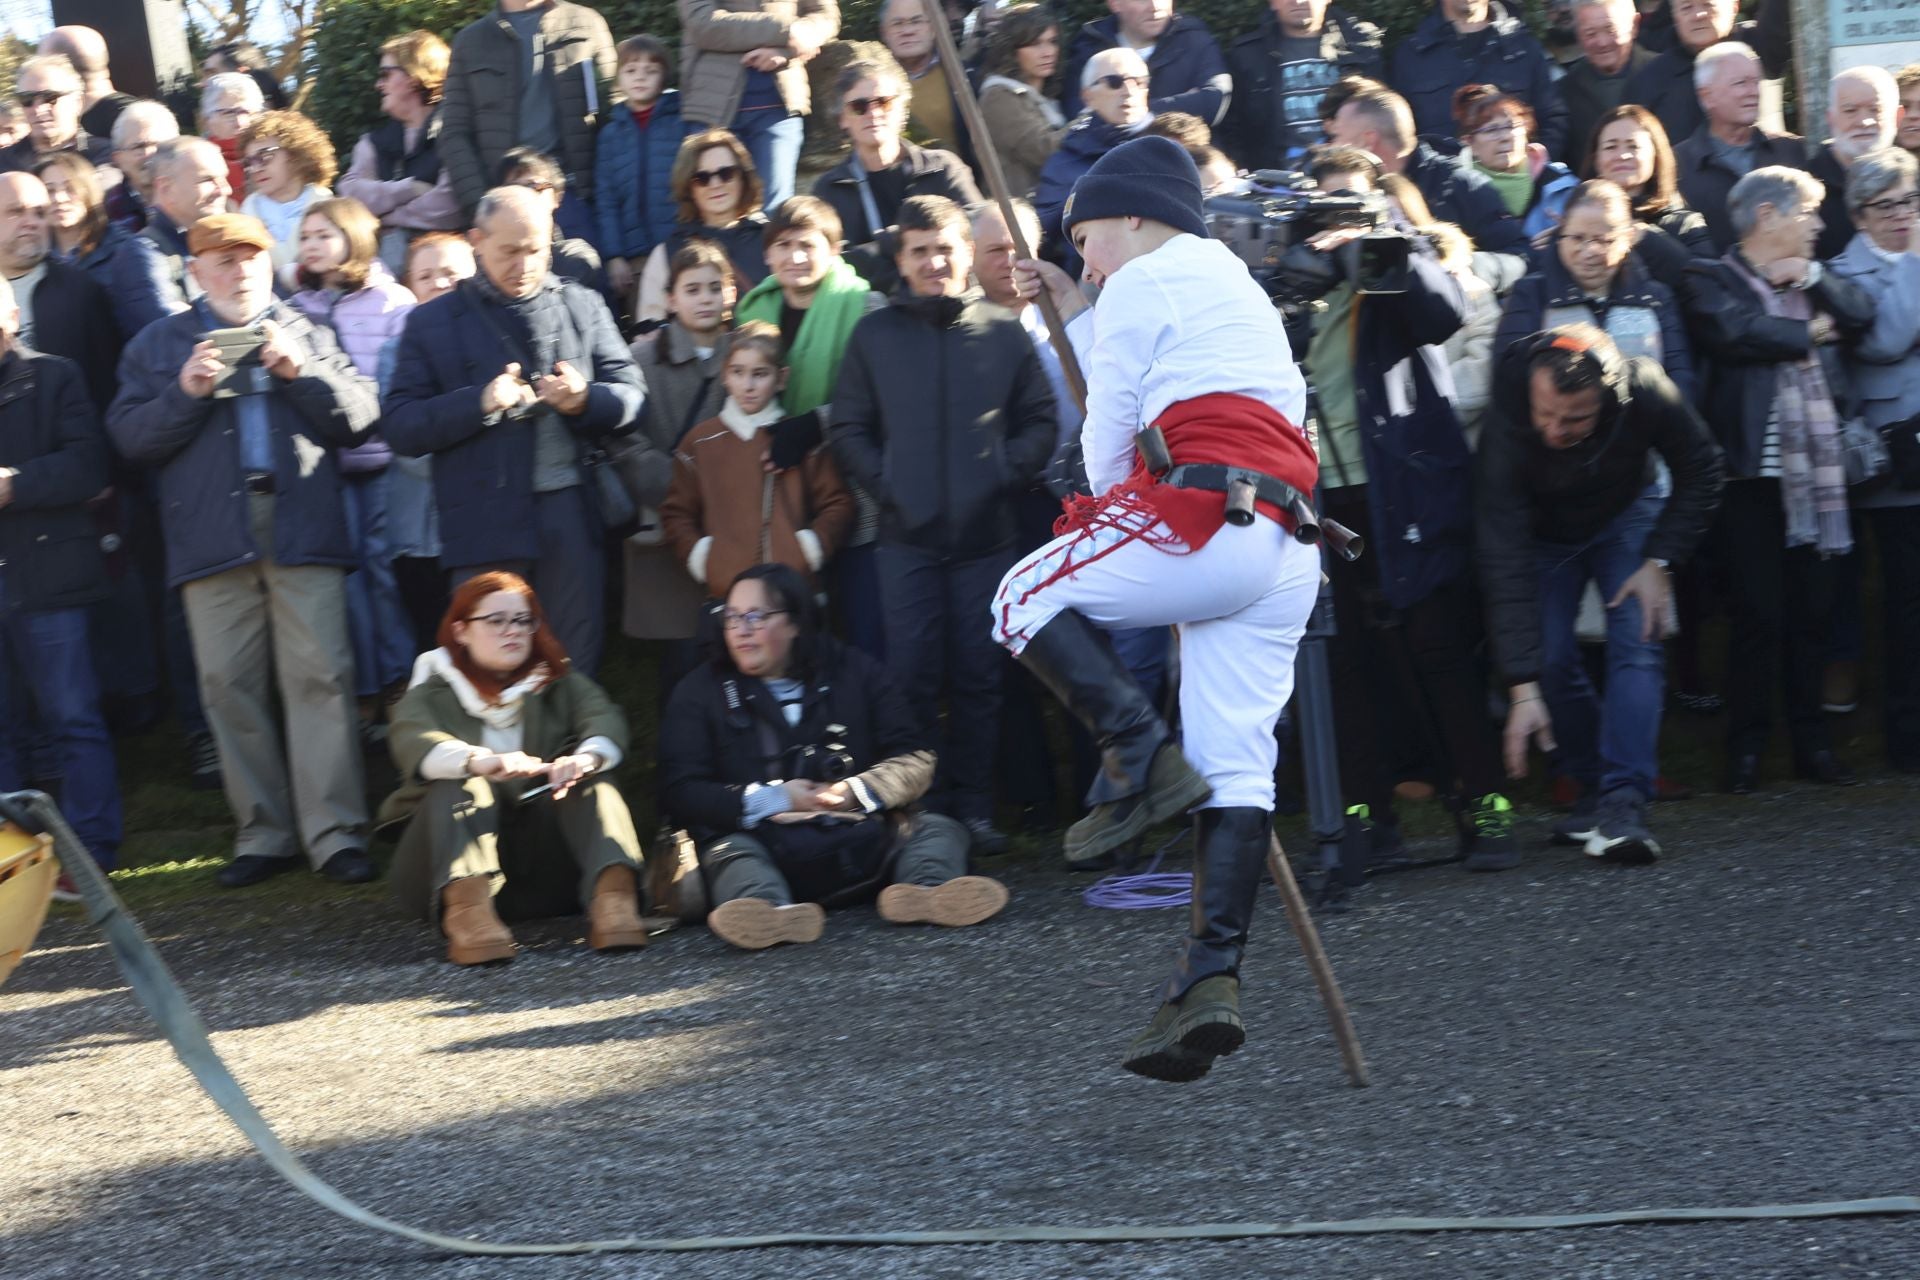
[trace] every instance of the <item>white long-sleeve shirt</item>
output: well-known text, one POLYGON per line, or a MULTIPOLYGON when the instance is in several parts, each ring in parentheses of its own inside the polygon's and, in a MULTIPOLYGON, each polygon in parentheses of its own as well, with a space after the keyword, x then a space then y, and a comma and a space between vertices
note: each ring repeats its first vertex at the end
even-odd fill
POLYGON ((1135 435, 1173 404, 1207 394, 1238 394, 1266 403, 1295 425, 1305 425, 1306 383, 1293 359, 1282 319, 1242 263, 1223 243, 1182 233, 1149 254, 1133 259, 1108 278, 1096 304, 1068 324, 1068 333, 1087 375, 1088 405, 1080 437, 1093 493, 1102 494, 1125 478, 1135 465, 1135 435))

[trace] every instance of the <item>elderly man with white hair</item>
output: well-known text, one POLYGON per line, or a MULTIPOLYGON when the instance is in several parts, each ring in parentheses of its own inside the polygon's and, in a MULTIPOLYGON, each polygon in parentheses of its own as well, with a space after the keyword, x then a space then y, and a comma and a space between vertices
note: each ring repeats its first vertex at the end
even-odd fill
POLYGON ((1633 0, 1572 0, 1572 23, 1582 56, 1567 66, 1559 87, 1568 111, 1568 132, 1564 158, 1576 165, 1587 155, 1594 129, 1600 117, 1622 103, 1628 78, 1656 56, 1634 42, 1642 18, 1633 0))
POLYGON ((1868 65, 1843 70, 1830 79, 1827 116, 1830 136, 1814 153, 1807 170, 1824 184, 1826 193, 1820 212, 1825 227, 1815 249, 1823 262, 1844 252, 1856 231, 1846 196, 1847 174, 1854 161, 1871 152, 1892 145, 1905 114, 1895 77, 1883 67, 1868 65))
MULTIPOLYGON (((1140 134, 1151 121, 1148 65, 1138 52, 1124 46, 1093 53, 1083 67, 1080 90, 1086 109, 1075 118, 1040 174, 1033 202, 1040 217, 1044 235, 1051 241, 1059 240, 1062 212, 1077 180, 1116 145, 1140 134)), ((1061 246, 1071 256, 1071 246, 1061 246)))
POLYGON ((138 233, 147 223, 152 196, 153 179, 149 162, 161 145, 178 139, 181 135, 177 119, 163 103, 150 100, 136 100, 127 104, 117 115, 109 136, 113 161, 124 180, 107 193, 105 203, 109 219, 115 225, 130 233, 138 233))
POLYGON ((1687 205, 1702 214, 1716 247, 1724 252, 1738 238, 1728 211, 1728 199, 1736 183, 1756 169, 1777 166, 1806 170, 1808 162, 1803 140, 1796 135, 1772 133, 1758 124, 1763 70, 1760 58, 1744 43, 1728 40, 1701 51, 1693 62, 1694 84, 1706 122, 1694 135, 1676 143, 1675 156, 1679 189, 1687 205))

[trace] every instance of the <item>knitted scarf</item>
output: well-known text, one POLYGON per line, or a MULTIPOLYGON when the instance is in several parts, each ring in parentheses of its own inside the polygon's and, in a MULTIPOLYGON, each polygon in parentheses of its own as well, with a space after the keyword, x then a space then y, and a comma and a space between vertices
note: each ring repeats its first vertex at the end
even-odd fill
MULTIPOLYGON (((1777 363, 1773 412, 1779 440, 1782 502, 1786 520, 1786 546, 1814 546, 1821 556, 1846 555, 1852 548, 1846 477, 1837 409, 1817 349, 1811 347, 1803 358, 1777 363)), ((1767 315, 1810 323, 1815 313, 1804 289, 1778 289, 1758 275, 1735 248, 1722 258, 1754 291, 1767 315)))
MULTIPOLYGON (((854 325, 863 317, 870 287, 848 263, 838 260, 822 279, 786 357, 790 377, 781 398, 789 416, 808 412, 831 400, 842 357, 854 325)), ((783 296, 778 280, 770 275, 758 283, 736 306, 736 322, 759 320, 779 325, 783 296)))

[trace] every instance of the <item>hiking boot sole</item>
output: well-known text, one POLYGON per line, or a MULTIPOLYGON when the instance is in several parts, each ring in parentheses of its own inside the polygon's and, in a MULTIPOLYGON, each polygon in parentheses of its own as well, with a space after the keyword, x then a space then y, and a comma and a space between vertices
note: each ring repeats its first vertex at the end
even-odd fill
POLYGON ((788 943, 809 943, 817 941, 824 931, 824 910, 816 904, 777 905, 758 898, 741 898, 722 903, 710 912, 707 921, 708 929, 728 944, 743 950, 757 950, 788 943))
POLYGON ((1179 1046, 1191 1053, 1217 1058, 1231 1055, 1242 1047, 1246 1038, 1243 1024, 1238 1017, 1222 1009, 1211 1009, 1184 1016, 1174 1025, 1179 1037, 1179 1046))
POLYGON ((648 945, 649 935, 643 923, 637 926, 609 928, 605 930, 590 926, 587 939, 589 947, 596 952, 617 952, 641 949, 648 945))
POLYGON ((1183 814, 1211 796, 1212 788, 1205 778, 1183 763, 1183 772, 1177 780, 1157 791, 1150 789, 1123 819, 1111 822, 1106 816, 1118 802, 1097 807, 1068 830, 1063 851, 1069 870, 1101 869, 1114 851, 1144 834, 1150 827, 1183 814))
POLYGON ((1210 1071, 1213 1061, 1212 1057, 1193 1053, 1176 1043, 1162 1048, 1129 1055, 1123 1062, 1124 1069, 1143 1077, 1170 1083, 1190 1083, 1203 1077, 1210 1071))
POLYGON ((463 967, 505 964, 511 962, 517 954, 517 946, 511 942, 493 944, 473 945, 449 945, 447 954, 450 962, 463 967))
POLYGON ((935 886, 900 884, 889 885, 879 893, 876 908, 881 918, 896 925, 929 924, 946 927, 965 927, 979 924, 999 914, 1009 902, 1009 891, 999 881, 983 876, 962 876, 935 886))

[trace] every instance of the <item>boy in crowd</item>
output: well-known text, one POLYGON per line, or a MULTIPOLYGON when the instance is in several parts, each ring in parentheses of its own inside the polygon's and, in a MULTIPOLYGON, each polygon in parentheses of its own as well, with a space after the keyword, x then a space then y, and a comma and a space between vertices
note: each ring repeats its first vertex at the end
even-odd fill
POLYGON ((673 57, 664 41, 643 33, 621 42, 616 51, 618 62, 617 84, 626 102, 611 107, 596 138, 595 193, 599 246, 615 297, 631 297, 638 264, 673 231, 678 216, 669 181, 675 157, 689 130, 682 118, 678 91, 667 87, 674 75, 673 57))

